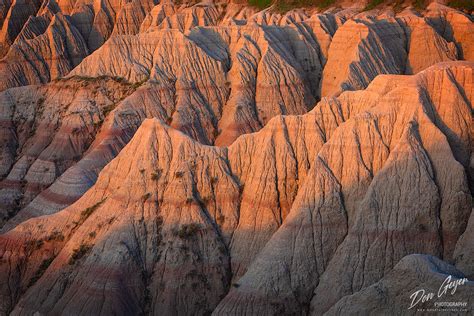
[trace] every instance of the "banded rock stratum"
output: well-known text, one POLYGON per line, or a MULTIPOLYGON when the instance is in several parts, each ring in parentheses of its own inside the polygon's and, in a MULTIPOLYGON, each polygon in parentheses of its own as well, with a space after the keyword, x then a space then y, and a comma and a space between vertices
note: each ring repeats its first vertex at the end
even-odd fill
MULTIPOLYGON (((474 308, 473 162, 474 26, 473 15, 434 1, 422 10, 407 3, 400 8, 389 2, 367 11, 365 2, 337 2, 330 8, 307 7, 282 11, 278 4, 262 10, 242 2, 213 2, 48 0, 44 1, 13 0, 0 2, 0 75, 0 315, 136 315, 283 315, 412 314, 410 294, 420 288, 435 292, 447 277, 465 281, 452 297, 474 308)), ((432 308, 432 302, 424 302, 416 308, 432 308)))

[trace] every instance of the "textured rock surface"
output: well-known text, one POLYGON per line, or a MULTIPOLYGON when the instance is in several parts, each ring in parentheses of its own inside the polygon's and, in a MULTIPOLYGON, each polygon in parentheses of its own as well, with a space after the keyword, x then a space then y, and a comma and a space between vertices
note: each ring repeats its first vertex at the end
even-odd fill
POLYGON ((362 20, 350 20, 340 27, 335 34, 330 46, 328 54, 328 61, 324 70, 321 92, 322 96, 332 96, 344 90, 358 90, 365 87, 379 74, 395 74, 403 73, 406 57, 405 45, 406 39, 402 28, 396 21, 390 20, 374 21, 370 22, 362 20))
MULTIPOLYGON (((6 55, 0 63, 0 72, 4 75, 1 82, 0 91, 10 87, 40 83, 44 83, 65 75, 77 65, 88 53, 87 47, 82 38, 78 30, 62 15, 59 13, 52 17, 47 27, 43 30, 31 30, 41 34, 35 34, 35 38, 27 38, 26 32, 21 35, 25 38, 20 39, 11 47, 6 55)), ((38 21, 36 20, 31 23, 31 28, 37 27, 38 21)), ((43 23, 48 23, 45 17, 43 23)))
MULTIPOLYGON (((0 90, 14 86, 45 82, 61 76, 116 76, 127 79, 135 87, 149 81, 141 93, 126 101, 125 113, 120 112, 108 121, 113 131, 104 131, 94 144, 102 149, 84 148, 90 154, 69 170, 61 169, 56 176, 48 175, 42 186, 25 198, 10 182, 3 180, 1 210, 4 218, 10 218, 20 207, 25 210, 5 228, 10 228, 29 217, 58 211, 77 199, 94 183, 98 173, 130 139, 144 118, 157 117, 202 143, 223 146, 231 144, 239 135, 258 131, 274 116, 280 114, 303 114, 312 108, 321 95, 337 95, 343 90, 363 89, 379 73, 414 73, 441 61, 462 58, 471 58, 473 21, 464 14, 441 5, 430 5, 424 17, 413 11, 406 10, 395 16, 382 12, 378 15, 362 13, 350 9, 321 14, 301 9, 282 14, 268 10, 260 11, 232 3, 208 3, 176 5, 167 1, 157 4, 153 1, 110 1, 93 3, 89 1, 49 1, 37 8, 27 1, 21 5, 37 15, 24 22, 18 18, 15 23, 22 23, 22 29, 15 32, 0 65, 3 76, 0 90)), ((32 163, 23 164, 22 175, 8 175, 14 159, 22 155, 2 155, 2 177, 12 177, 21 182, 32 163)), ((7 4, 8 12, 15 14, 15 4, 7 4)), ((38 96, 33 102, 49 105, 38 96)), ((4 25, 13 25, 6 17, 4 25)), ((96 102, 92 95, 86 102, 96 102)), ((22 93, 13 89, 9 94, 22 93)), ((6 143, 4 148, 14 148, 6 143)), ((7 119, 6 125, 14 124, 7 119)))
MULTIPOLYGON (((283 12, 272 9, 260 10, 237 2, 179 2, 147 0, 58 0, 54 1, 0 0, 0 227, 0 314, 22 315, 43 314, 126 314, 187 315, 364 314, 405 313, 411 289, 436 287, 449 275, 472 278, 474 271, 473 169, 474 27, 472 16, 434 2, 423 13, 411 8, 396 13, 388 6, 360 13, 357 6, 319 11, 313 7, 283 12)), ((471 282, 458 288, 457 298, 472 303, 473 287, 471 282)))
MULTIPOLYGON (((420 312, 424 309, 435 309, 432 302, 425 303, 420 302, 410 309, 412 302, 410 295, 420 290, 437 295, 444 292, 444 288, 440 289, 446 279, 450 277, 449 281, 462 280, 466 277, 452 266, 432 256, 420 255, 410 255, 403 258, 394 268, 390 273, 378 282, 354 295, 344 297, 333 307, 328 311, 327 315, 343 315, 348 313, 355 314, 415 314, 420 312)), ((454 295, 451 294, 452 288, 439 300, 465 302, 468 306, 472 306, 472 295, 474 292, 474 285, 472 281, 467 282, 461 281, 463 285, 459 285, 456 290, 454 295)), ((447 307, 439 307, 440 312, 449 313, 451 308, 447 307)), ((469 312, 469 307, 463 309, 469 312)))
MULTIPOLYGON (((458 109, 469 122, 458 135, 469 134, 472 128, 471 99, 437 103, 437 98, 431 97, 444 89, 432 85, 434 78, 446 78, 436 82, 457 82, 460 95, 472 95, 472 66, 464 65, 459 68, 433 67, 413 78, 388 76, 378 77, 365 92, 354 92, 355 96, 375 90, 384 94, 372 105, 339 126, 320 150, 292 206, 292 210, 279 230, 275 233, 243 276, 216 309, 215 314, 303 313, 309 311, 309 303, 314 314, 320 314, 326 311, 342 297, 360 290, 379 280, 403 257, 411 253, 428 253, 451 260, 456 241, 465 230, 472 203, 465 170, 454 157, 450 145, 440 130, 453 117, 442 109, 458 109)), ((339 99, 353 93, 346 92, 341 95, 339 99)))
MULTIPOLYGON (((313 96, 319 97, 319 73, 327 60, 329 66, 324 73, 324 79, 321 87, 323 95, 337 94, 342 90, 364 89, 376 75, 383 73, 415 73, 437 62, 458 59, 472 60, 474 48, 473 22, 470 16, 439 4, 432 3, 422 15, 413 10, 406 10, 396 15, 391 11, 384 10, 358 14, 357 9, 333 10, 320 14, 314 9, 298 9, 283 13, 270 10, 258 11, 242 4, 222 2, 184 3, 178 4, 168 1, 145 0, 107 1, 38 1, 16 0, 4 4, 3 23, 0 36, 1 73, 5 75, 0 90, 16 86, 46 82, 69 73, 84 57, 98 49, 111 38, 119 37, 107 44, 109 48, 96 55, 92 60, 109 59, 120 56, 134 64, 130 74, 126 63, 116 65, 107 72, 120 72, 125 77, 140 81, 152 73, 153 60, 143 61, 153 55, 152 50, 163 43, 142 34, 150 33, 161 36, 158 30, 174 30, 187 35, 195 29, 199 34, 204 32, 201 28, 217 28, 216 33, 227 33, 230 26, 238 29, 263 28, 265 33, 270 31, 266 26, 273 26, 272 36, 264 35, 265 39, 275 43, 283 43, 283 60, 300 71, 293 61, 288 60, 288 41, 311 84, 313 96), (303 47, 299 40, 318 53, 318 63, 299 51, 303 47), (142 45, 138 50, 113 50, 118 45, 128 47, 142 45), (277 34, 289 28, 294 30, 292 35, 277 34)), ((229 66, 240 59, 226 35, 217 55, 227 55, 226 61, 229 66)), ((240 36, 257 43, 256 49, 266 51, 259 40, 243 31, 237 32, 233 31, 231 37, 233 42, 238 42, 240 36)), ((206 32, 205 37, 191 43, 200 46, 206 40, 215 43, 223 40, 206 32)), ((90 75, 98 71, 97 67, 92 67, 90 75)), ((89 69, 83 68, 79 71, 83 74, 89 69)), ((182 60, 178 53, 174 59, 182 60)))
MULTIPOLYGON (((309 113, 302 116, 280 116, 273 119, 258 133, 242 136, 226 149, 202 145, 156 119, 144 121, 129 143, 101 173, 95 185, 74 204, 58 213, 29 220, 0 237, 2 279, 0 285, 3 313, 13 309, 13 314, 30 314, 34 312, 129 313, 201 314, 212 311, 216 314, 305 313, 310 311, 316 314, 332 309, 343 310, 347 305, 344 296, 371 290, 375 282, 387 282, 396 289, 403 281, 391 282, 391 275, 406 265, 404 256, 414 253, 432 254, 451 262, 458 238, 456 256, 462 251, 469 251, 469 232, 465 229, 472 205, 465 167, 455 157, 470 156, 472 123, 473 63, 449 63, 435 66, 415 76, 380 76, 364 91, 342 93, 338 98, 325 98, 309 113), (453 144, 442 130, 450 130, 459 142, 453 144), (441 91, 449 91, 451 98, 443 98, 441 91)), ((417 259, 420 267, 433 263, 446 274, 454 269, 436 259, 417 259)), ((417 285, 422 285, 427 276, 416 274, 417 285)), ((469 295, 470 286, 461 293, 469 295)))
MULTIPOLYGON (((0 146, 2 154, 0 201, 3 217, 2 222, 16 213, 18 209, 26 205, 38 194, 55 182, 57 178, 82 158, 91 147, 105 117, 118 102, 135 90, 129 85, 109 79, 99 80, 90 80, 75 79, 66 81, 61 81, 43 87, 31 86, 11 89, 1 93, 1 114, 2 142, 0 146)), ((87 165, 88 174, 83 176, 91 186, 96 179, 90 175, 96 173, 112 158, 110 157, 101 165, 97 160, 87 165), (94 163, 98 164, 99 170, 95 168, 94 163)), ((75 194, 61 195, 61 190, 48 196, 52 201, 64 206, 71 203, 70 197, 75 194)), ((77 189, 76 185, 81 179, 70 175, 68 182, 77 189)), ((43 209, 39 214, 48 214, 47 210, 43 209)), ((80 195, 86 190, 79 190, 80 195)), ((63 186, 62 190, 68 189, 63 186)))

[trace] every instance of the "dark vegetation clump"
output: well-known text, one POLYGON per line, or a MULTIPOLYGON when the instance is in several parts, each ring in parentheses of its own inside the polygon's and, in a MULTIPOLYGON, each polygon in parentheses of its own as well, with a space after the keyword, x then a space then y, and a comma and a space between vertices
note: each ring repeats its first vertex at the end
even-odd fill
POLYGON ((371 10, 373 9, 384 2, 384 0, 370 0, 367 4, 364 10, 371 10))
POLYGON ((40 97, 37 101, 38 106, 41 107, 43 106, 46 100, 45 97, 41 96, 43 97, 40 97))
POLYGON ((250 0, 248 1, 249 5, 256 7, 260 9, 264 9, 268 7, 272 4, 272 0, 250 0))
POLYGON ((36 240, 31 240, 27 241, 24 245, 26 249, 31 251, 32 250, 38 250, 44 245, 44 241, 41 239, 38 240, 34 239, 36 240))
POLYGON ((148 200, 151 196, 151 193, 147 193, 142 196, 142 201, 144 202, 148 200))
MULTIPOLYGON (((336 0, 248 0, 248 4, 261 10, 265 9, 273 5, 273 10, 283 13, 297 8, 312 7, 316 7, 322 9, 324 9, 336 4, 336 0)), ((400 8, 403 4, 403 0, 393 0, 389 1, 385 0, 369 0, 364 10, 371 10, 382 4, 392 5, 395 9, 396 12, 401 11, 400 8)), ((468 13, 474 11, 474 0, 449 0, 447 5, 453 8, 464 11, 468 13)), ((418 10, 422 10, 426 9, 427 1, 425 0, 413 0, 412 3, 413 7, 418 10)))
POLYGON ((48 236, 46 240, 49 241, 64 241, 64 235, 59 231, 54 230, 49 236, 48 236))
POLYGON ((103 108, 103 116, 104 118, 112 111, 116 108, 117 104, 118 103, 113 103, 108 105, 103 108))
POLYGON ((248 0, 248 4, 262 10, 269 7, 273 4, 275 10, 283 13, 289 11, 293 9, 305 7, 311 7, 326 8, 334 4, 335 4, 336 0, 248 0))
POLYGON ((155 170, 151 175, 151 179, 154 181, 158 181, 161 177, 162 173, 162 169, 159 169, 155 170))
POLYGON ((104 198, 102 201, 98 202, 95 204, 87 208, 83 211, 81 212, 81 216, 80 221, 83 222, 99 208, 105 200, 104 198))
POLYGON ((93 246, 91 245, 86 244, 82 244, 79 246, 80 247, 73 250, 73 253, 68 263, 70 264, 68 265, 73 265, 79 260, 83 257, 91 250, 93 246))
POLYGON ((39 280, 46 270, 50 265, 54 259, 54 257, 52 257, 42 261, 42 262, 35 274, 30 280, 28 285, 29 287, 33 285, 39 280))
POLYGON ((461 10, 468 12, 470 12, 474 11, 474 1, 472 0, 451 0, 448 2, 448 6, 449 6, 456 9, 461 10))
POLYGON ((426 8, 426 4, 425 0, 415 0, 413 4, 414 8, 421 11, 421 10, 425 10, 426 8))
POLYGON ((188 239, 196 235, 197 233, 201 228, 201 227, 199 224, 195 223, 189 223, 191 224, 186 224, 182 225, 180 229, 178 230, 177 235, 182 239, 188 239))
POLYGON ((144 84, 150 79, 149 76, 147 77, 142 80, 138 82, 132 83, 130 84, 133 89, 135 90, 142 86, 144 84))

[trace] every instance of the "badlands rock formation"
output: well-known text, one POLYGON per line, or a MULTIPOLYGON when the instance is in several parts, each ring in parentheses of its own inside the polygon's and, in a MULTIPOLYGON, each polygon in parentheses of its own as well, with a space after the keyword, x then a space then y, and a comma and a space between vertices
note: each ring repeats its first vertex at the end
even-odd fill
POLYGON ((259 11, 240 2, 210 2, 53 0, 43 1, 0 1, 0 75, 0 315, 65 314, 247 315, 274 314, 322 315, 409 313, 410 294, 419 288, 435 291, 447 277, 465 281, 453 298, 473 304, 474 251, 473 168, 474 26, 473 16, 434 2, 421 12, 410 7, 396 13, 391 8, 363 11, 357 7, 328 9, 304 8, 282 13, 271 8, 259 11))
MULTIPOLYGON (((305 313, 322 314, 344 296, 352 294, 378 281, 403 257, 412 253, 432 254, 451 262, 457 241, 465 230, 472 204, 465 168, 456 160, 447 137, 442 133, 442 129, 459 126, 457 140, 465 139, 462 146, 468 151, 472 143, 471 97, 473 92, 473 68, 466 64, 457 69, 439 65, 425 71, 414 77, 378 76, 365 92, 345 92, 337 99, 340 103, 342 97, 377 92, 379 96, 374 105, 366 107, 337 128, 334 133, 321 148, 300 190, 284 223, 268 242, 245 274, 216 309, 216 314, 305 313), (442 94, 446 93, 450 85, 457 91, 448 103, 441 102, 442 94), (440 82, 446 83, 444 93, 440 82), (459 119, 468 125, 455 123, 459 119), (461 98, 454 102, 456 94, 461 98)), ((467 255, 469 246, 465 243, 463 248, 467 255)))
MULTIPOLYGON (((454 297, 450 297, 451 288, 444 294, 447 300, 451 300, 455 298, 461 302, 465 302, 467 306, 472 306, 472 297, 474 282, 470 281, 464 283, 465 277, 460 271, 440 260, 435 257, 423 255, 411 255, 403 258, 386 277, 371 286, 356 294, 344 297, 332 308, 328 311, 327 315, 364 314, 370 313, 377 314, 406 314, 407 310, 406 306, 410 307, 414 300, 407 295, 423 290, 427 293, 438 293, 440 286, 447 279, 453 282, 458 280, 463 283, 463 286, 459 286, 454 297), (389 301, 386 297, 390 297, 389 301)), ((433 309, 433 305, 426 302, 418 302, 420 293, 415 299, 415 306, 409 311, 412 315, 419 309, 433 309)), ((445 289, 444 286, 440 293, 444 293, 445 289)))
MULTIPOLYGON (((302 116, 278 116, 258 133, 243 136, 227 148, 204 146, 156 119, 144 121, 129 143, 101 173, 95 185, 74 204, 58 213, 29 220, 2 236, 0 247, 2 251, 2 311, 16 314, 78 312, 86 314, 131 313, 203 314, 212 311, 216 314, 322 313, 331 309, 342 310, 367 291, 377 282, 387 282, 397 290, 406 279, 391 281, 397 269, 404 269, 412 257, 402 258, 413 253, 427 254, 455 263, 457 253, 472 256, 466 229, 473 204, 468 184, 469 169, 461 161, 471 155, 472 132, 471 107, 474 90, 474 63, 448 63, 435 66, 415 76, 379 76, 363 91, 342 93, 338 98, 325 98, 309 113, 302 116)), ((446 274, 455 269, 437 259, 430 259, 446 274)), ((427 276, 416 276, 414 287, 423 286, 427 276)), ((357 303, 363 312, 380 306, 357 303)), ((470 285, 461 292, 467 298, 473 289, 470 285)), ((451 274, 460 278, 462 271, 451 274)))
MULTIPOLYGON (((21 158, 33 142, 28 143, 23 151, 14 153, 10 142, 2 142, 2 166, 0 196, 1 225, 17 214, 3 230, 8 230, 27 218, 55 212, 75 201, 95 182, 98 173, 127 143, 145 118, 156 117, 204 144, 229 145, 240 135, 258 131, 275 115, 303 114, 310 110, 322 96, 338 95, 341 91, 363 89, 380 73, 415 73, 441 61, 472 58, 474 35, 472 18, 460 12, 433 2, 423 15, 408 9, 398 14, 372 11, 360 13, 353 9, 324 13, 303 9, 282 14, 268 10, 257 12, 253 8, 231 3, 174 4, 166 1, 155 5, 154 1, 106 2, 90 3, 86 1, 46 1, 38 9, 30 3, 21 4, 38 13, 26 21, 0 63, 3 76, 0 91, 14 86, 36 83, 44 83, 66 75, 72 87, 77 84, 74 77, 81 77, 85 81, 103 81, 113 77, 130 85, 130 99, 116 98, 106 112, 110 117, 100 119, 106 122, 92 148, 93 136, 81 151, 87 151, 87 156, 76 155, 74 162, 56 170, 53 177, 48 171, 35 170, 37 181, 26 175, 34 160, 25 165, 20 173, 12 165, 22 162, 21 158)), ((14 101, 5 101, 6 112, 2 119, 13 137, 22 132, 15 129, 22 124, 16 114, 14 101)), ((32 93, 31 102, 41 104, 39 112, 50 103, 47 96, 32 93)), ((2 100, 15 100, 23 89, 0 92, 2 100)), ((40 115, 28 115, 28 124, 38 126, 44 120, 40 115)), ((41 155, 43 160, 55 161, 51 151, 36 153, 33 157, 41 155)), ((20 2, 6 5, 11 15, 15 13, 20 2)), ((4 31, 14 22, 6 14, 4 31)), ((43 89, 54 91, 59 82, 53 82, 43 89)), ((84 102, 97 103, 92 93, 84 102)))

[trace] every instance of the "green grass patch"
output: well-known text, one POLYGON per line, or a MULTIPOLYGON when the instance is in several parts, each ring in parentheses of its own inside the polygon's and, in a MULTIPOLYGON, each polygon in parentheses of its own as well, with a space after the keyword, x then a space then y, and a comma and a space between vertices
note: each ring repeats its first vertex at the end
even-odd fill
POLYGON ((376 7, 384 2, 384 0, 372 0, 366 5, 367 6, 363 9, 367 11, 376 8, 376 7))
POLYGON ((274 4, 275 11, 283 13, 287 12, 293 9, 307 7, 311 7, 326 8, 334 4, 335 4, 336 0, 273 0, 275 1, 269 0, 248 0, 248 4, 262 10, 269 7, 274 4))
POLYGON ((417 10, 422 11, 426 9, 426 4, 425 0, 415 0, 413 3, 413 7, 417 10))
POLYGON ((249 0, 248 3, 251 6, 253 6, 261 10, 267 8, 271 5, 273 1, 271 0, 249 0))
POLYGON ((330 7, 330 6, 335 4, 336 0, 277 0, 275 7, 277 11, 282 12, 282 13, 287 12, 293 9, 308 7, 316 7, 322 9, 330 7))
POLYGON ((464 10, 470 12, 474 11, 474 1, 472 0, 452 0, 448 2, 448 6, 461 10, 464 10))

